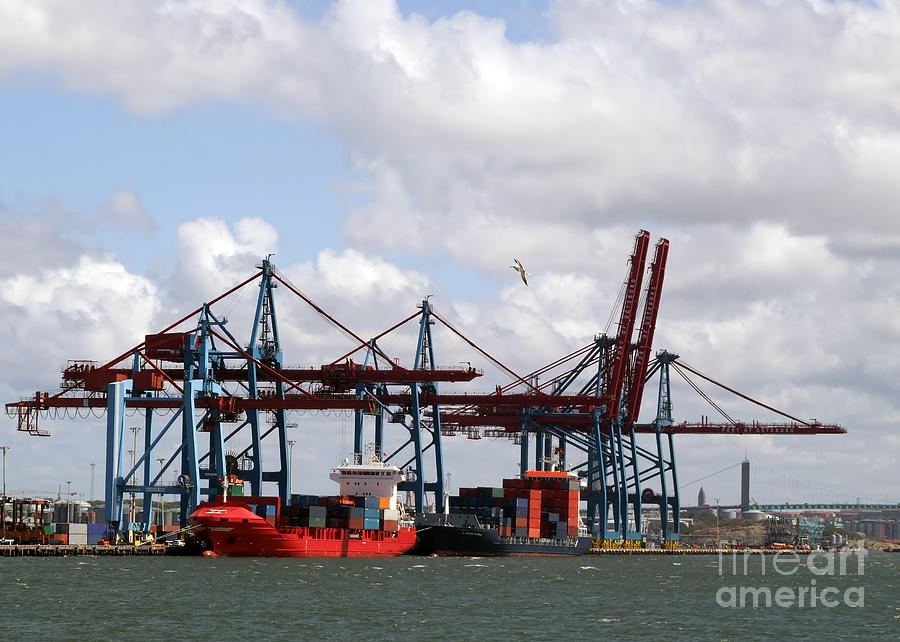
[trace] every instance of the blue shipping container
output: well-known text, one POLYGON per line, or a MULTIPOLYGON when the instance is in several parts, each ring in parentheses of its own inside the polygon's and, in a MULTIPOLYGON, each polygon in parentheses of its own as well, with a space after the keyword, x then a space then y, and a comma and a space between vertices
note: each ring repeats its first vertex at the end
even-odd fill
POLYGON ((98 534, 101 535, 106 535, 108 527, 107 524, 87 524, 87 532, 89 536, 98 534))
POLYGON ((375 518, 365 518, 363 524, 364 529, 376 530, 380 530, 380 521, 377 517, 375 518))

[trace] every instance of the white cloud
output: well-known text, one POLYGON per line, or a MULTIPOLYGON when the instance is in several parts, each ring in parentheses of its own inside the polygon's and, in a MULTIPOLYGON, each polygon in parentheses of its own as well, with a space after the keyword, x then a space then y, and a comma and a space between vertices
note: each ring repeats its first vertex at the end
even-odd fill
POLYGON ((207 300, 233 286, 251 275, 255 266, 268 255, 277 251, 278 233, 271 224, 260 218, 245 218, 235 222, 233 232, 226 222, 215 218, 202 218, 182 223, 177 230, 177 252, 176 269, 169 286, 182 302, 200 303, 196 299, 207 300))
MULTIPOLYGON (((0 77, 43 73, 73 90, 113 95, 138 114, 160 114, 205 100, 263 102, 281 115, 322 124, 340 139, 369 199, 342 222, 350 249, 323 249, 314 262, 282 268, 292 281, 366 338, 410 313, 425 294, 461 330, 518 370, 529 370, 576 347, 603 329, 622 280, 632 235, 642 226, 673 240, 656 345, 670 347, 702 371, 798 415, 846 423, 852 435, 802 442, 726 441, 710 452, 703 439, 685 440, 679 459, 688 471, 707 472, 708 457, 742 452, 743 446, 816 474, 809 458, 790 455, 794 444, 833 458, 846 450, 867 459, 852 483, 863 488, 872 475, 891 487, 897 445, 882 437, 894 429, 897 325, 898 187, 893 170, 898 156, 900 12, 894 3, 820 2, 558 2, 549 7, 554 41, 513 43, 504 36, 503 23, 465 12, 430 23, 420 16, 403 17, 393 2, 338 2, 317 22, 304 21, 286 4, 252 0, 221 2, 16 2, 0 0, 0 77), (442 257, 473 272, 498 292, 495 297, 451 297, 425 271, 398 267, 400 254, 442 257), (525 289, 507 266, 515 255, 533 275, 525 289), (879 438, 884 450, 862 452, 879 438)), ((73 218, 60 206, 46 207, 47 224, 4 216, 2 229, 15 235, 0 268, 6 280, 6 314, 16 328, 33 325, 44 333, 20 339, 61 342, 68 325, 111 324, 120 337, 149 323, 154 309, 139 307, 136 318, 115 322, 116 304, 131 309, 127 294, 115 289, 135 278, 98 259, 83 268, 83 249, 63 232, 73 218), (95 284, 79 281, 92 269, 106 275, 95 284)), ((244 278, 280 243, 277 222, 247 218, 232 225, 211 216, 183 223, 177 232, 177 263, 162 295, 146 294, 161 301, 153 322, 193 307, 244 278)), ((290 360, 309 362, 332 357, 345 340, 301 314, 303 306, 287 302, 280 309, 290 360)), ((138 195, 121 189, 109 204, 139 224, 147 220, 138 195)), ((440 361, 471 359, 471 352, 447 341, 440 361)), ((683 395, 675 407, 691 420, 705 410, 683 395)), ((244 321, 243 302, 229 311, 236 329, 244 321)), ((409 355, 407 336, 391 348, 409 355)), ((46 356, 68 354, 60 342, 46 356)))
MULTIPOLYGON (((672 221, 744 220, 747 216, 782 221, 789 227, 837 229, 852 210, 859 224, 877 223, 898 233, 893 219, 878 213, 896 199, 891 172, 900 95, 891 53, 899 47, 900 15, 894 7, 850 2, 665 4, 652 2, 556 3, 549 12, 558 40, 550 43, 512 43, 504 37, 502 22, 465 12, 429 23, 416 14, 404 19, 392 2, 337 2, 320 22, 304 22, 285 4, 247 0, 226 5, 207 1, 184 3, 95 2, 96 13, 55 3, 3 4, 1 72, 35 69, 57 76, 73 88, 117 94, 135 110, 154 112, 208 99, 262 100, 284 113, 304 114, 322 120, 341 137, 362 171, 391 175, 387 202, 376 185, 372 213, 396 202, 414 248, 430 233, 433 215, 450 213, 461 194, 478 194, 482 211, 503 219, 582 221, 609 225, 625 213, 647 212, 672 221)), ((372 232, 384 222, 380 214, 357 234, 372 232)))
POLYGON ((134 190, 120 188, 115 190, 106 203, 102 206, 101 211, 102 216, 107 219, 120 231, 133 228, 142 233, 152 233, 155 228, 155 223, 143 205, 140 197, 134 190))
POLYGON ((95 257, 84 254, 72 265, 19 274, 0 280, 0 299, 3 309, 3 317, 10 321, 10 338, 2 346, 3 360, 17 381, 8 380, 6 384, 10 390, 19 390, 27 381, 27 388, 55 383, 67 359, 111 359, 126 349, 141 342, 159 305, 157 287, 144 277, 128 273, 122 265, 109 257, 95 257))

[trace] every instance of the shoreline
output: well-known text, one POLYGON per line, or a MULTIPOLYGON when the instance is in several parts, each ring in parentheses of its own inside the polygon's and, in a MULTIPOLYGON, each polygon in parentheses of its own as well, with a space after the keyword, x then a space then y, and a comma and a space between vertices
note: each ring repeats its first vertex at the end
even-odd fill
POLYGON ((57 557, 91 555, 98 556, 158 556, 167 555, 167 546, 158 544, 138 546, 130 545, 59 545, 15 544, 0 546, 0 557, 31 557, 35 556, 48 557, 57 557))

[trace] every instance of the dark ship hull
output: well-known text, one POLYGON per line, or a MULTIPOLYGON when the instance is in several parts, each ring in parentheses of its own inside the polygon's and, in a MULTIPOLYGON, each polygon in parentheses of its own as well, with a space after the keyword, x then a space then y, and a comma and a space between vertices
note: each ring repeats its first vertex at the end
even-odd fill
POLYGON ((587 552, 591 545, 591 537, 541 538, 500 536, 498 529, 486 527, 468 526, 459 526, 438 523, 417 525, 416 543, 408 554, 448 556, 558 556, 581 555, 587 552))

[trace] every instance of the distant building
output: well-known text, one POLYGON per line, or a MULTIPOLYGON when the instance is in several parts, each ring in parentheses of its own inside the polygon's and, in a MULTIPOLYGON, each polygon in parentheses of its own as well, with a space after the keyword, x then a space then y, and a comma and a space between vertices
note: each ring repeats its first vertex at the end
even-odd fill
POLYGON ((697 505, 700 506, 705 506, 706 504, 706 498, 704 490, 702 486, 701 486, 699 490, 698 497, 698 501, 697 505))

